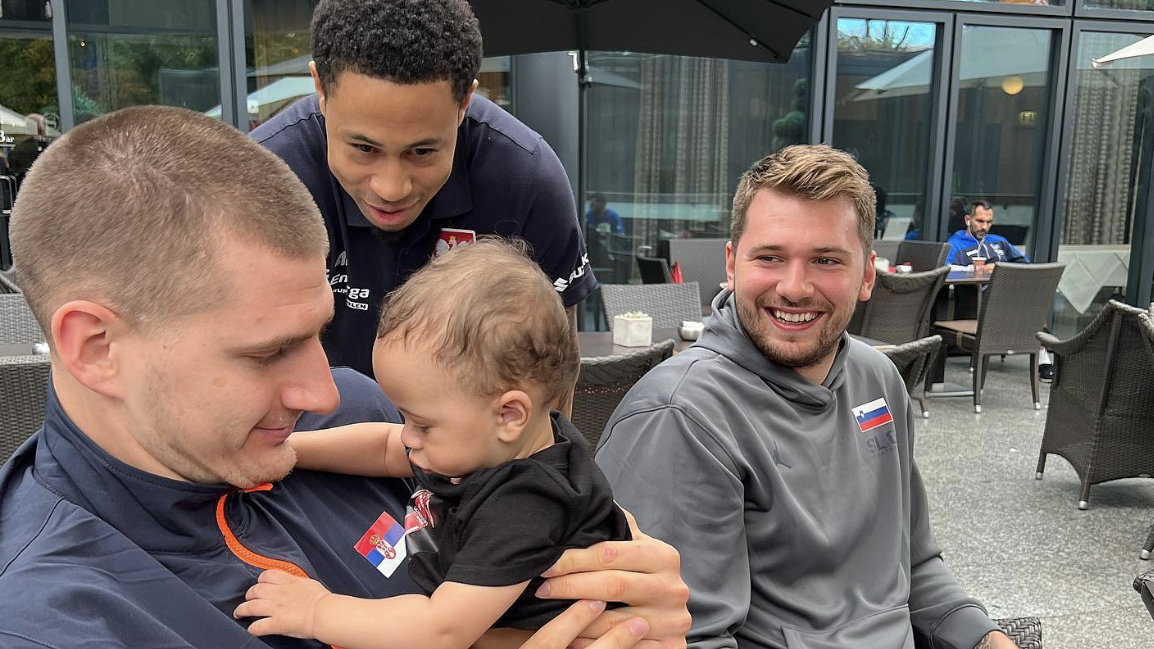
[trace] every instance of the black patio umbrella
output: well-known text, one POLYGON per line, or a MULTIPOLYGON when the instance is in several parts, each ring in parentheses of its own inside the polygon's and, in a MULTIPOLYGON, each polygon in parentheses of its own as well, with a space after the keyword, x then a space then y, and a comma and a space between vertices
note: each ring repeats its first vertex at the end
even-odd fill
POLYGON ((799 39, 831 4, 833 0, 470 0, 481 26, 486 56, 569 50, 626 51, 760 61, 774 63, 787 61, 799 39))
POLYGON ((586 63, 586 51, 625 51, 732 59, 779 63, 787 61, 800 38, 831 4, 833 0, 469 0, 481 26, 485 56, 495 56, 569 50, 577 51, 577 74, 582 97, 579 109, 579 148, 578 191, 579 211, 583 212, 584 185, 585 90, 589 82, 586 63))

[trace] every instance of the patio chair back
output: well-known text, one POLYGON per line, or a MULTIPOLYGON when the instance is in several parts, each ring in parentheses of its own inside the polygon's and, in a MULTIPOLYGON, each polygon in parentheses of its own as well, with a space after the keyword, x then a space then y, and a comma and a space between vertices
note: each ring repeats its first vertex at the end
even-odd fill
POLYGON ((1055 375, 1050 390, 1050 398, 1035 477, 1042 478, 1047 454, 1057 454, 1069 462, 1079 477, 1081 485, 1079 508, 1087 509, 1091 486, 1109 480, 1154 475, 1154 373, 1154 356, 1150 353, 1142 326, 1147 317, 1144 310, 1111 300, 1086 328, 1067 341, 1042 333, 1037 336, 1053 354, 1055 375))
POLYGON ((644 312, 651 317, 655 328, 677 328, 684 320, 701 321, 701 310, 698 284, 694 282, 675 284, 604 284, 600 287, 607 324, 612 331, 614 316, 636 311, 644 312))
POLYGON ((46 339, 22 293, 0 293, 0 343, 6 344, 42 342, 46 339))
POLYGON ((892 344, 908 343, 928 335, 932 308, 949 272, 949 266, 941 266, 925 272, 903 274, 893 273, 879 273, 871 298, 867 301, 859 303, 850 326, 850 333, 892 344))
POLYGON ((635 257, 641 279, 644 284, 649 284, 672 283, 671 273, 668 262, 664 259, 659 257, 651 257, 640 255, 635 257))
POLYGON ((873 243, 873 249, 878 258, 885 258, 892 265, 898 264, 897 257, 898 249, 901 243, 901 240, 875 240, 873 243))
POLYGON ((934 357, 941 345, 941 336, 934 335, 898 345, 882 348, 883 353, 894 363, 903 379, 910 398, 918 404, 923 418, 929 418, 929 413, 925 406, 925 380, 933 361, 934 357))
POLYGON ((656 343, 645 349, 626 354, 581 359, 581 367, 574 393, 572 421, 590 443, 591 447, 595 447, 603 432, 610 417, 624 396, 635 383, 651 369, 672 355, 675 341, 668 339, 656 343))
POLYGON ((916 240, 904 240, 898 245, 897 258, 893 264, 911 264, 913 272, 925 272, 944 265, 951 249, 948 243, 916 240))
POLYGON ((1058 283, 1065 267, 1064 263, 1023 264, 998 262, 983 293, 977 320, 938 321, 933 324, 932 332, 943 336, 945 343, 952 344, 970 353, 972 357, 973 377, 973 395, 975 412, 981 412, 981 393, 985 380, 988 357, 992 355, 1030 354, 1030 379, 1035 410, 1040 408, 1037 368, 1038 341, 1036 335, 1047 322, 1058 283))
POLYGON ((702 309, 708 309, 720 289, 720 284, 726 281, 726 262, 725 249, 728 238, 676 238, 668 240, 669 256, 669 264, 680 263, 683 280, 687 282, 698 282, 700 289, 700 302, 702 309))
POLYGON ((29 356, 0 356, 0 424, 0 463, 4 462, 24 441, 43 425, 50 365, 47 355, 29 356))

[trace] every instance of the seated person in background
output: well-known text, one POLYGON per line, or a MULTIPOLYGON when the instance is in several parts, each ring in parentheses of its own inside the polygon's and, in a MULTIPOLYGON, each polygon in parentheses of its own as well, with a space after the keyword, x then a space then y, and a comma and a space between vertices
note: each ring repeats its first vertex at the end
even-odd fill
POLYGON ((590 208, 586 213, 586 224, 589 229, 604 232, 611 232, 617 234, 624 234, 624 226, 620 215, 614 210, 607 208, 607 202, 605 196, 601 194, 595 194, 590 201, 590 208))
MULTIPOLYGON (((49 146, 31 170, 13 209, 10 232, 19 285, 49 341, 52 378, 44 425, 0 470, 0 646, 10 649, 86 646, 212 648, 264 647, 232 615, 259 574, 272 565, 317 579, 333 590, 372 599, 417 592, 405 566, 388 578, 353 548, 374 520, 402 520, 410 490, 403 481, 294 470, 295 453, 287 439, 303 411, 331 413, 328 425, 366 421, 394 410, 372 384, 373 403, 337 402, 340 396, 319 338, 333 311, 333 295, 326 274, 328 239, 321 216, 304 186, 278 157, 221 121, 179 107, 132 107, 85 122, 49 146)), ((487 636, 494 646, 563 649, 579 634, 601 649, 620 649, 639 641, 638 622, 665 649, 683 647, 684 597, 676 553, 660 542, 643 537, 633 541, 603 543, 563 554, 538 595, 556 599, 624 600, 633 606, 599 614, 588 605, 575 605, 535 634, 487 636)), ((280 649, 316 647, 316 642, 277 637, 267 643, 280 649)), ((368 379, 349 371, 344 378, 368 379)))
POLYGON ((869 299, 876 276, 871 249, 876 204, 866 171, 847 153, 821 145, 789 147, 760 161, 742 176, 735 194, 731 240, 726 249, 728 288, 716 297, 699 342, 650 371, 625 396, 606 429, 596 456, 622 506, 636 514, 640 526, 653 529, 680 549, 693 622, 688 645, 700 649, 913 649, 915 644, 942 649, 1015 647, 949 573, 931 530, 927 499, 912 452, 913 418, 903 380, 886 356, 844 333, 858 301, 869 299))
POLYGON ((1030 259, 1003 237, 989 233, 993 223, 993 210, 989 203, 983 200, 971 202, 971 212, 964 217, 965 228, 954 232, 947 242, 952 249, 946 261, 953 265, 971 265, 974 257, 981 257, 992 263, 1003 261, 1019 263, 1029 263, 1030 259))
MULTIPOLYGON (((970 203, 970 213, 964 216, 965 229, 956 231, 948 241, 952 251, 946 261, 953 265, 965 266, 972 265, 974 258, 980 257, 986 259, 987 263, 1005 262, 1020 263, 1031 263, 1030 259, 1002 236, 989 233, 993 223, 993 209, 987 201, 979 200, 970 203)), ((1041 346, 1039 351, 1038 364, 1039 378, 1046 383, 1053 379, 1053 367, 1048 350, 1041 346)), ((1048 330, 1044 322, 1042 329, 1048 330)))
POLYGON ((572 602, 536 598, 539 575, 555 563, 565 549, 629 538, 629 527, 583 437, 556 408, 576 379, 579 364, 577 345, 560 298, 542 270, 520 249, 500 239, 482 239, 432 260, 385 300, 373 355, 380 387, 405 416, 405 426, 365 424, 292 436, 300 467, 373 476, 415 476, 418 488, 411 498, 401 539, 367 544, 365 549, 395 554, 389 568, 408 555, 410 575, 426 594, 367 600, 331 593, 318 582, 279 571, 265 572, 236 612, 237 616, 267 616, 249 625, 253 635, 283 634, 355 649, 468 649, 490 626, 536 629, 562 612, 572 602))

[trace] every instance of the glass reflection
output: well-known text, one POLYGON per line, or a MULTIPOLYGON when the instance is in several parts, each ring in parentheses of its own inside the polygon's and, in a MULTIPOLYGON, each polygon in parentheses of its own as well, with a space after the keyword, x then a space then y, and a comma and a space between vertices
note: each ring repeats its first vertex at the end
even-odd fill
MULTIPOLYGON (((969 204, 976 200, 986 200, 993 208, 995 222, 990 232, 1003 236, 1024 253, 1032 256, 1034 232, 1040 197, 1042 164, 1046 154, 1046 129, 1049 118, 1051 35, 1050 30, 973 26, 964 26, 962 35, 953 173, 949 187, 951 198, 969 204)), ((944 241, 953 231, 947 231, 941 237, 944 241)))
POLYGON ((215 2, 211 0, 111 0, 99 3, 70 0, 67 5, 68 43, 76 122, 80 123, 123 107, 146 104, 174 105, 202 111, 220 103, 218 36, 216 32, 215 2))
POLYGON ((1126 289, 1133 221, 1145 213, 1154 143, 1154 60, 1147 56, 1120 60, 1103 69, 1094 69, 1090 62, 1145 38, 1137 34, 1085 32, 1080 36, 1073 75, 1074 96, 1070 107, 1073 127, 1058 260, 1068 263, 1055 306, 1055 331, 1060 335, 1071 335, 1085 326, 1108 299, 1123 299, 1126 289))
POLYGON ((875 239, 921 239, 925 204, 926 175, 931 165, 928 156, 933 102, 931 92, 934 70, 935 24, 883 20, 841 19, 838 23, 837 75, 834 108, 833 145, 851 152, 870 173, 878 198, 875 239))
POLYGON ((587 193, 582 202, 585 213, 593 208, 592 198, 599 195, 620 220, 620 228, 609 219, 598 231, 595 221, 587 234, 591 259, 601 282, 624 283, 637 278, 633 253, 659 254, 664 240, 682 237, 728 238, 732 192, 742 172, 767 153, 793 143, 807 142, 809 126, 808 83, 810 64, 809 35, 805 35, 786 65, 716 59, 618 52, 589 52, 592 85, 587 91, 587 193))

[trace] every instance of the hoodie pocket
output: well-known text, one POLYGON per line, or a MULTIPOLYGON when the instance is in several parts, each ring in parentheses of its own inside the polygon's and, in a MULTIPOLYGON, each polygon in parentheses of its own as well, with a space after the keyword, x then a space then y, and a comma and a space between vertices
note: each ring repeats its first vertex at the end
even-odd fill
POLYGON ((914 649, 914 643, 908 607, 904 605, 859 618, 835 628, 820 631, 806 630, 790 627, 783 627, 783 632, 789 649, 843 649, 847 647, 853 647, 885 649, 914 649))

